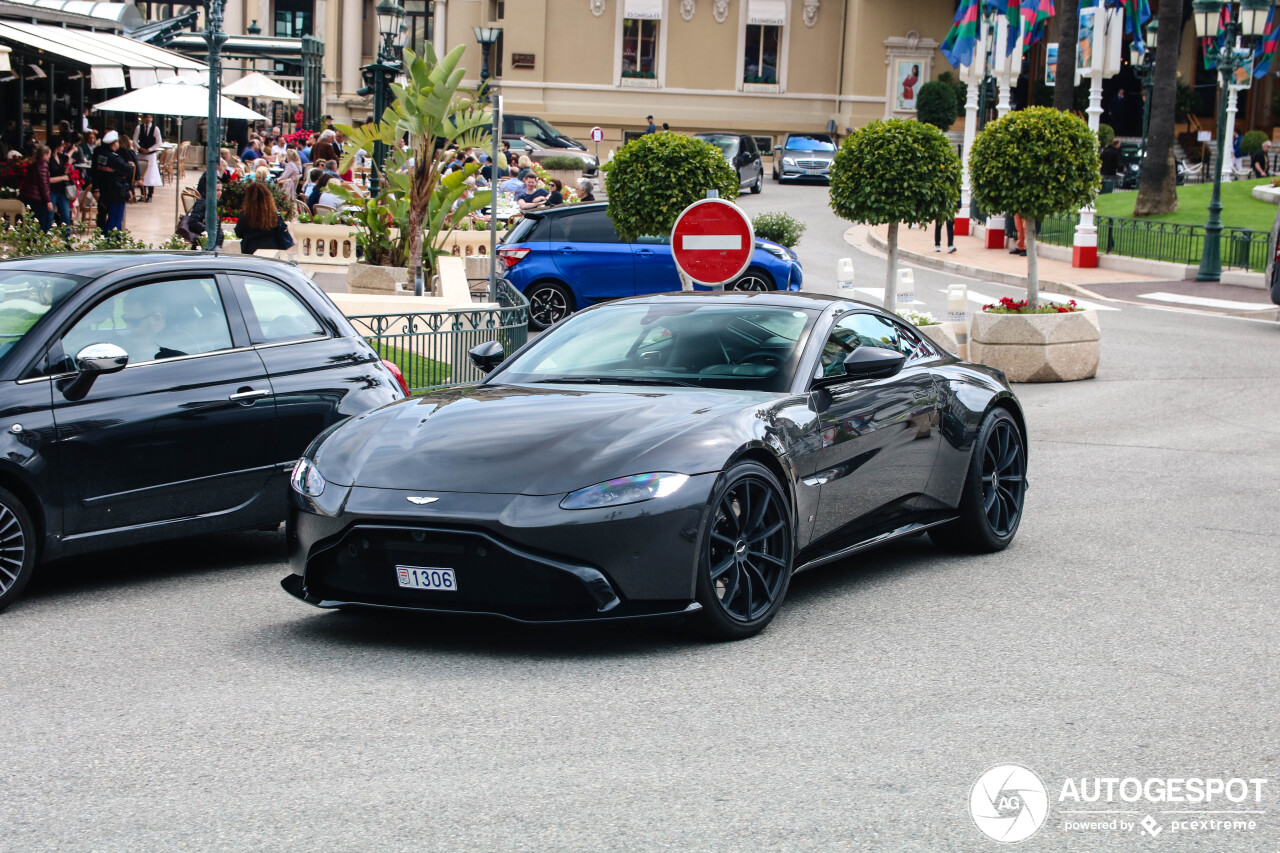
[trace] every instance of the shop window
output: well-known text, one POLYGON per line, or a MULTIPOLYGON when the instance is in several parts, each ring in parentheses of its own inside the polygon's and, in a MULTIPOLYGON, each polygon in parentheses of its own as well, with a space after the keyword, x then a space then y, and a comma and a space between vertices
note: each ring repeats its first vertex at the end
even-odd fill
POLYGON ((623 23, 622 77, 629 78, 656 79, 657 63, 658 28, 661 21, 627 18, 623 23))
POLYGON ((743 82, 749 84, 778 84, 777 68, 782 26, 755 24, 748 24, 746 29, 743 82))

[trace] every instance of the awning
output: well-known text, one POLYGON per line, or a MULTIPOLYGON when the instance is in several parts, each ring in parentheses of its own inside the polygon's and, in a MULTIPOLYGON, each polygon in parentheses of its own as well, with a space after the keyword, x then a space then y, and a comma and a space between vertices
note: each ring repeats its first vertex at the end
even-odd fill
POLYGON ((163 70, 171 76, 188 74, 197 80, 207 72, 207 66, 179 54, 116 34, 21 22, 14 20, 2 20, 0 24, 0 40, 27 54, 33 51, 90 68, 92 88, 125 88, 124 70, 129 69, 133 87, 154 84, 163 70))
POLYGON ((748 6, 748 24, 753 24, 779 26, 786 25, 786 5, 785 0, 747 0, 748 6))
POLYGON ((625 0, 624 17, 630 19, 662 20, 662 0, 625 0))

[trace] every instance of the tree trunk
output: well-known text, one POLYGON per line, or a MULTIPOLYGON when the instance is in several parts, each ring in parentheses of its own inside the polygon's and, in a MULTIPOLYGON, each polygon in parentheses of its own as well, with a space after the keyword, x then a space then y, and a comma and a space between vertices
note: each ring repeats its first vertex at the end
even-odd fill
POLYGON ((1037 220, 1023 216, 1026 237, 1027 251, 1027 267, 1028 273, 1027 300, 1029 309, 1033 311, 1039 306, 1038 268, 1036 244, 1037 220))
POLYGON ((415 282, 418 268, 422 266, 423 250, 423 211, 416 206, 411 206, 409 213, 409 225, 410 233, 409 238, 408 277, 410 282, 415 282))
POLYGON ((1181 3, 1166 2, 1161 4, 1158 19, 1160 38, 1155 64, 1150 108, 1147 150, 1141 166, 1140 181, 1133 216, 1142 217, 1177 211, 1176 174, 1174 158, 1176 90, 1183 17, 1183 8, 1181 3))
POLYGON ((896 311, 896 276, 898 253, 898 231, 899 223, 889 223, 887 241, 888 256, 887 263, 887 274, 884 292, 883 306, 886 311, 892 312, 896 311))
POLYGON ((1058 24, 1058 55, 1055 72, 1056 76, 1053 101, 1053 108, 1066 112, 1072 112, 1074 108, 1075 75, 1079 17, 1077 0, 1060 0, 1056 12, 1058 24))

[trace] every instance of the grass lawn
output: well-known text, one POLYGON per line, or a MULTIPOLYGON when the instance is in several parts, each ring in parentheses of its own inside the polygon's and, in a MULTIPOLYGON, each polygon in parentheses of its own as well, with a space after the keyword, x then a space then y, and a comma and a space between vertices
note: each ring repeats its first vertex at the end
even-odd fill
MULTIPOLYGON (((1224 227, 1270 232, 1276 216, 1278 206, 1252 198, 1250 191, 1256 185, 1269 183, 1269 178, 1250 181, 1223 183, 1221 187, 1222 217, 1224 227)), ((1208 207, 1212 192, 1212 183, 1177 186, 1178 208, 1175 212, 1152 217, 1144 217, 1142 221, 1155 221, 1204 226, 1208 217, 1208 207)), ((1137 191, 1125 191, 1097 196, 1096 206, 1100 215, 1132 218, 1137 191)))
POLYGON ((410 389, 438 385, 448 381, 451 373, 450 365, 410 352, 399 349, 378 341, 369 341, 380 356, 396 364, 401 370, 410 389))

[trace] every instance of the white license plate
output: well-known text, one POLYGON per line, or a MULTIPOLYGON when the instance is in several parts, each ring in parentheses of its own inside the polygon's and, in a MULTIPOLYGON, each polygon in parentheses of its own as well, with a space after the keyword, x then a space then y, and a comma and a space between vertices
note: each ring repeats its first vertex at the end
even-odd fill
POLYGON ((432 568, 405 566, 396 566, 397 580, 400 587, 425 590, 450 591, 457 591, 457 585, 454 571, 450 569, 432 568))

